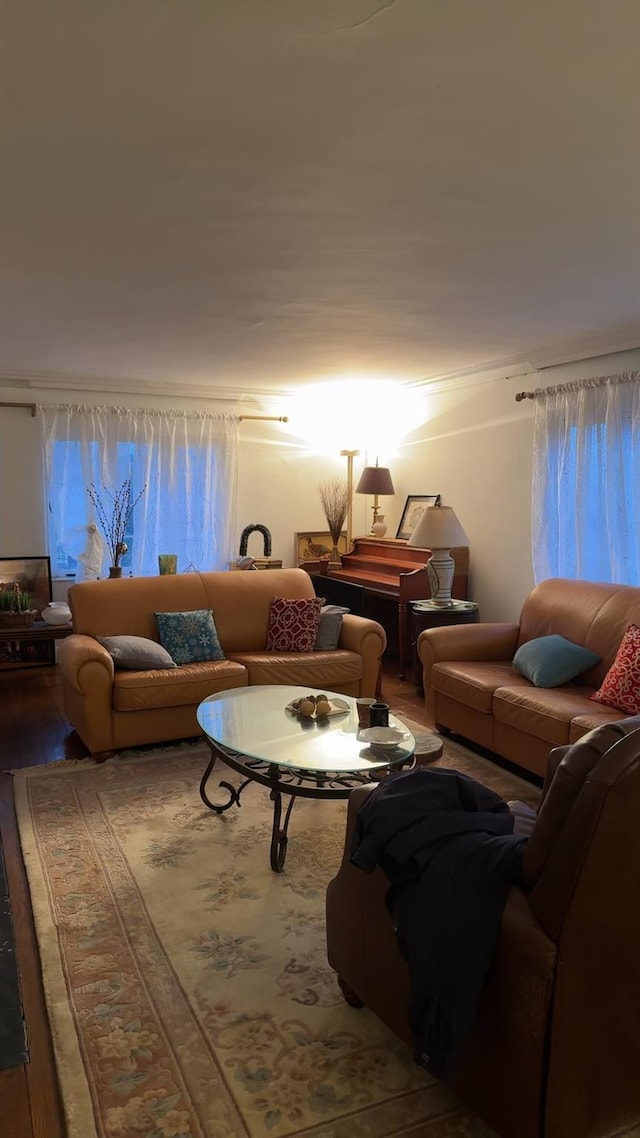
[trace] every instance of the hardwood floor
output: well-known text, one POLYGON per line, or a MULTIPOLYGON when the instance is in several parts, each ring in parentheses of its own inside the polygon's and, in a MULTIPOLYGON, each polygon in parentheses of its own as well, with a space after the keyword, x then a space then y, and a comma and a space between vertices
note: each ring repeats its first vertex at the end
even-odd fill
MULTIPOLYGON (((30 1062, 0 1072, 0 1138, 64 1138, 66 1131, 56 1078, 53 1051, 41 981, 39 957, 33 924, 27 882, 21 855, 13 801, 11 770, 30 765, 87 757, 86 748, 65 719, 59 670, 55 667, 7 670, 0 673, 0 737, 3 741, 0 756, 0 827, 4 848, 26 1022, 30 1062)), ((424 702, 414 685, 397 679, 397 660, 387 659, 383 668, 383 697, 401 718, 403 714, 426 725, 424 702)))

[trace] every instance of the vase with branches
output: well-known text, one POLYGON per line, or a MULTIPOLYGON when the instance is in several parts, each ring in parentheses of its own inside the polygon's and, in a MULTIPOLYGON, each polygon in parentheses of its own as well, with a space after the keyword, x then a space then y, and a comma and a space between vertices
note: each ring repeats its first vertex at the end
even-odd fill
POLYGON ((125 537, 135 506, 146 489, 146 484, 134 498, 133 496, 131 478, 126 478, 118 490, 103 489, 108 501, 104 502, 94 483, 91 483, 87 490, 106 540, 111 557, 111 565, 109 571, 110 577, 120 577, 122 573, 121 557, 129 551, 125 537))
POLYGON ((319 485, 319 493, 332 541, 332 550, 328 566, 340 567, 341 563, 338 547, 340 537, 349 508, 349 491, 347 482, 340 478, 334 478, 319 485))

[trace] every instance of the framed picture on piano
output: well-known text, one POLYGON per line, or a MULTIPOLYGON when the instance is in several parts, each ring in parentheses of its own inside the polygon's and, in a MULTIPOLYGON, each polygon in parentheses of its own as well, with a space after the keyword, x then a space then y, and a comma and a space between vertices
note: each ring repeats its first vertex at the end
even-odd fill
POLYGON ((407 540, 411 537, 419 522, 426 507, 440 505, 441 499, 441 494, 433 494, 429 495, 408 495, 396 535, 396 539, 407 540))

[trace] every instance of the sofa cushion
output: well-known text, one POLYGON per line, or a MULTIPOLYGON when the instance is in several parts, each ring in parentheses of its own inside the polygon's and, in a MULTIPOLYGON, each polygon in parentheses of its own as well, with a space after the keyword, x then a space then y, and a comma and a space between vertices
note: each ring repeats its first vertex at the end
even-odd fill
POLYGON ((320 611, 320 620, 314 648, 315 651, 328 651, 337 649, 340 638, 343 616, 350 612, 348 608, 337 605, 324 605, 320 611))
POLYGON ((266 645, 267 651, 282 652, 306 652, 313 651, 317 636, 320 618, 320 611, 324 604, 324 598, 315 597, 292 599, 275 596, 271 601, 266 645))
POLYGON ((198 704, 209 695, 228 688, 246 686, 248 682, 247 672, 240 664, 226 660, 211 662, 202 662, 165 671, 127 672, 117 672, 114 677, 113 694, 113 708, 117 711, 135 711, 159 708, 188 706, 198 704))
POLYGON ((519 685, 530 690, 530 685, 526 678, 517 673, 510 662, 488 661, 475 661, 442 661, 434 664, 430 676, 431 685, 434 690, 475 710, 488 714, 492 711, 493 694, 496 689, 507 685, 512 687, 519 685))
POLYGON ((155 616, 161 643, 168 651, 176 663, 180 665, 210 661, 224 660, 224 652, 221 648, 211 609, 203 609, 183 612, 155 612, 155 616))
POLYGON ((500 688, 495 691, 493 701, 493 711, 495 720, 519 732, 536 737, 553 745, 563 745, 569 742, 570 725, 575 715, 586 713, 592 705, 589 700, 590 689, 577 685, 560 688, 537 688, 527 684, 527 686, 512 686, 500 688))
POLYGON ((109 653, 112 657, 116 668, 126 670, 140 671, 153 669, 176 668, 176 664, 169 652, 159 643, 144 637, 122 635, 106 637, 95 637, 98 641, 109 653))
POLYGON ((513 667, 537 687, 548 688, 557 687, 567 683, 600 662, 600 656, 558 634, 552 634, 533 639, 521 645, 514 656, 513 667))
POLYGON ((633 715, 640 713, 640 627, 632 623, 625 631, 614 660, 601 685, 591 696, 592 700, 633 715))
POLYGON ((357 653, 341 649, 325 652, 312 651, 307 653, 233 653, 229 657, 247 669, 249 685, 276 684, 298 686, 308 686, 310 690, 315 689, 346 692, 350 694, 359 694, 359 683, 362 676, 362 657, 357 653))

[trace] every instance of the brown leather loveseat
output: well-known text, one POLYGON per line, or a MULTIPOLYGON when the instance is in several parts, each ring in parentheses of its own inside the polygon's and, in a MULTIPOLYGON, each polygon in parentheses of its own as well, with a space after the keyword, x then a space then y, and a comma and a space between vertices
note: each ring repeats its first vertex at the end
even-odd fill
MULTIPOLYGON (((504 909, 499 938, 472 1034, 468 1037, 454 1082, 462 1097, 504 1138, 603 1138, 640 1133, 640 920, 638 902, 640 895, 640 716, 599 727, 569 747, 553 750, 541 802, 525 852, 522 887, 512 887, 504 909)), ((352 1004, 359 1000, 410 1045, 413 1041, 407 1013, 408 969, 398 947, 384 898, 389 881, 378 867, 369 876, 350 864, 348 851, 358 809, 372 788, 362 787, 350 795, 344 860, 327 893, 327 956, 352 1004)))
POLYGON ((276 569, 256 572, 211 572, 96 581, 77 584, 68 591, 74 632, 60 644, 59 661, 63 679, 64 706, 67 717, 93 755, 101 755, 121 748, 199 735, 195 709, 206 696, 222 690, 256 684, 306 685, 355 696, 375 696, 386 639, 383 628, 375 621, 348 613, 344 616, 337 650, 305 652, 267 652, 266 645, 271 601, 274 596, 296 599, 316 596, 309 574, 299 569, 276 569), (191 611, 213 609, 215 625, 226 659, 147 671, 117 671, 110 653, 95 638, 125 635, 159 640, 154 613, 191 611))
POLYGON ((569 744, 600 724, 621 719, 621 711, 590 700, 589 696, 599 687, 612 663, 628 624, 640 624, 640 588, 628 586, 555 578, 539 583, 526 598, 518 623, 487 623, 441 627, 421 632, 417 647, 422 664, 426 707, 429 720, 439 728, 456 732, 524 768, 544 777, 551 747, 569 744), (600 655, 602 661, 567 685, 550 688, 536 687, 511 666, 516 650, 526 642, 555 633, 600 655))

